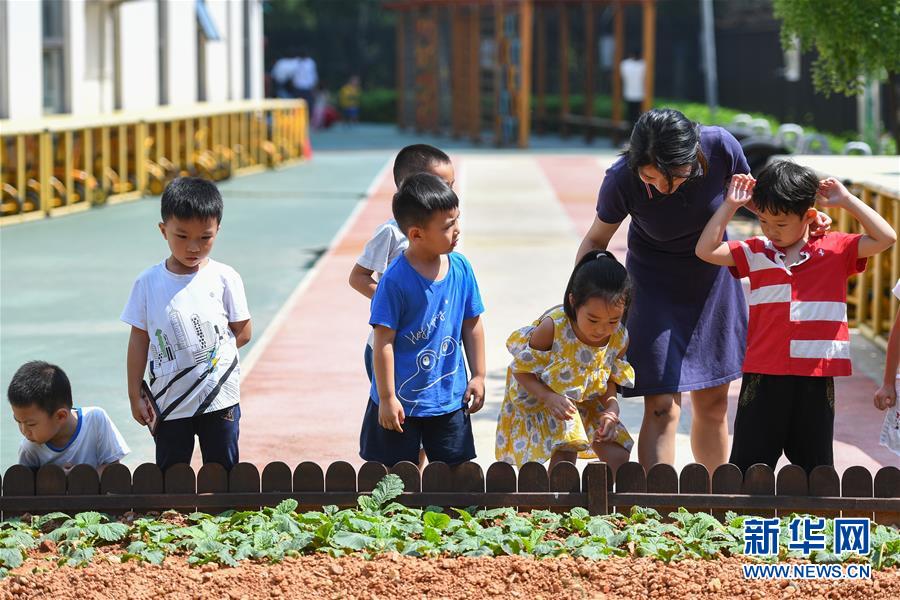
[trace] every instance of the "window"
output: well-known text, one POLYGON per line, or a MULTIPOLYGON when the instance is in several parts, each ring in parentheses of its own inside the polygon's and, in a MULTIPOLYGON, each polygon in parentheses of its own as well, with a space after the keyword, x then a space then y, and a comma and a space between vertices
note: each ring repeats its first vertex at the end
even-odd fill
POLYGON ((42 28, 43 102, 43 109, 45 113, 60 113, 67 112, 66 85, 66 68, 65 19, 66 3, 56 0, 42 0, 42 28))

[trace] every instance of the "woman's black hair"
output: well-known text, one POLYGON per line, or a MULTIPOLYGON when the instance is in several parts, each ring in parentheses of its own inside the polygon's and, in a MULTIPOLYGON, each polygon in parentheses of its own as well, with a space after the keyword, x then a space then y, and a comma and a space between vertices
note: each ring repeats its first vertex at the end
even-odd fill
POLYGON ((611 305, 624 305, 626 312, 630 303, 633 289, 631 281, 625 268, 610 251, 602 250, 592 250, 578 261, 572 273, 566 288, 563 304, 565 313, 572 322, 576 319, 575 311, 592 298, 599 298, 611 305))
POLYGON ((673 109, 664 108, 651 110, 642 114, 633 128, 628 149, 625 152, 629 168, 637 175, 640 167, 651 165, 664 174, 670 187, 674 178, 680 176, 674 169, 688 165, 692 168, 687 178, 697 177, 708 171, 708 164, 700 144, 700 124, 691 121, 682 113, 673 109))

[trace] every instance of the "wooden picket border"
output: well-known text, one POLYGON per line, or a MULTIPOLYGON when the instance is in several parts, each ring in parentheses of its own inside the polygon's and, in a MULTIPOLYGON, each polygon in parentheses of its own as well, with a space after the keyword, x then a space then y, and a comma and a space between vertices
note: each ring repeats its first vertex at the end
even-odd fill
POLYGON ((414 463, 402 462, 390 468, 370 461, 357 470, 346 461, 333 462, 325 468, 308 460, 292 468, 284 462, 268 463, 261 472, 253 463, 238 463, 229 473, 219 464, 205 464, 197 473, 187 464, 174 465, 164 473, 153 463, 142 464, 132 472, 123 464, 107 466, 101 476, 89 465, 78 465, 67 474, 57 465, 46 465, 37 470, 16 464, 3 473, 0 507, 4 518, 25 513, 100 511, 110 513, 160 511, 171 509, 212 512, 230 509, 272 506, 289 497, 298 500, 300 510, 317 509, 324 505, 355 506, 360 495, 371 492, 386 474, 395 473, 403 480, 405 491, 397 501, 410 506, 470 507, 516 507, 521 510, 540 508, 564 510, 582 506, 592 514, 629 511, 632 505, 655 508, 664 514, 680 507, 709 512, 721 518, 726 510, 763 516, 781 516, 798 511, 829 517, 839 516, 870 517, 881 523, 900 523, 900 468, 884 466, 873 475, 862 466, 849 467, 840 478, 833 467, 818 466, 808 476, 802 468, 790 464, 776 473, 767 465, 754 465, 744 474, 733 464, 720 465, 710 477, 704 465, 689 464, 678 473, 671 465, 655 465, 647 474, 638 462, 624 464, 614 477, 605 463, 588 463, 581 474, 572 463, 559 463, 550 474, 542 464, 528 463, 518 469, 504 462, 493 463, 485 473, 477 463, 469 462, 453 466, 438 462, 429 464, 422 473, 414 463))

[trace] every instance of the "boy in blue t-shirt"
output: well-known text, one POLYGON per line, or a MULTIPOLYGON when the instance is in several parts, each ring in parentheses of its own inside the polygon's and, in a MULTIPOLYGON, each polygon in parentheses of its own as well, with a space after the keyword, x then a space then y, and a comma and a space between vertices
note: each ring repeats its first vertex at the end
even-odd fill
POLYGON ((462 255, 453 252, 460 234, 458 198, 444 180, 430 173, 420 173, 407 177, 394 197, 392 208, 396 220, 409 241, 409 248, 387 268, 376 289, 371 308, 370 324, 374 327, 374 379, 360 437, 360 457, 390 466, 401 461, 417 462, 420 445, 430 460, 456 464, 476 457, 469 413, 478 412, 484 401, 485 356, 483 326, 480 317, 484 307, 470 263, 462 255), (471 371, 471 378, 467 377, 463 348, 471 371))

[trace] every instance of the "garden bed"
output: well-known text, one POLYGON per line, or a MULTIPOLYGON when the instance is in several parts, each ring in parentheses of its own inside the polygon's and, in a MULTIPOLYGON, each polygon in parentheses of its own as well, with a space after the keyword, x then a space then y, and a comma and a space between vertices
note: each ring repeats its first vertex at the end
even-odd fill
MULTIPOLYGON (((633 508, 629 514, 591 515, 581 507, 563 513, 540 509, 521 514, 512 509, 468 510, 416 509, 395 503, 404 486, 396 475, 388 475, 370 495, 359 496, 357 509, 326 508, 297 514, 297 500, 289 499, 271 509, 230 511, 214 516, 201 513, 126 514, 113 519, 95 512, 25 516, 0 522, 0 598, 157 598, 317 598, 531 598, 744 597, 900 598, 900 530, 875 524, 870 527, 871 551, 866 557, 850 553, 835 555, 822 548, 806 556, 788 548, 787 525, 793 515, 782 517, 778 552, 768 562, 867 566, 872 578, 854 581, 745 580, 741 565, 760 561, 743 555, 743 516, 728 513, 723 523, 708 514, 679 510, 664 517, 652 509, 633 508)), ((826 548, 832 547, 833 521, 825 528, 826 548)))

